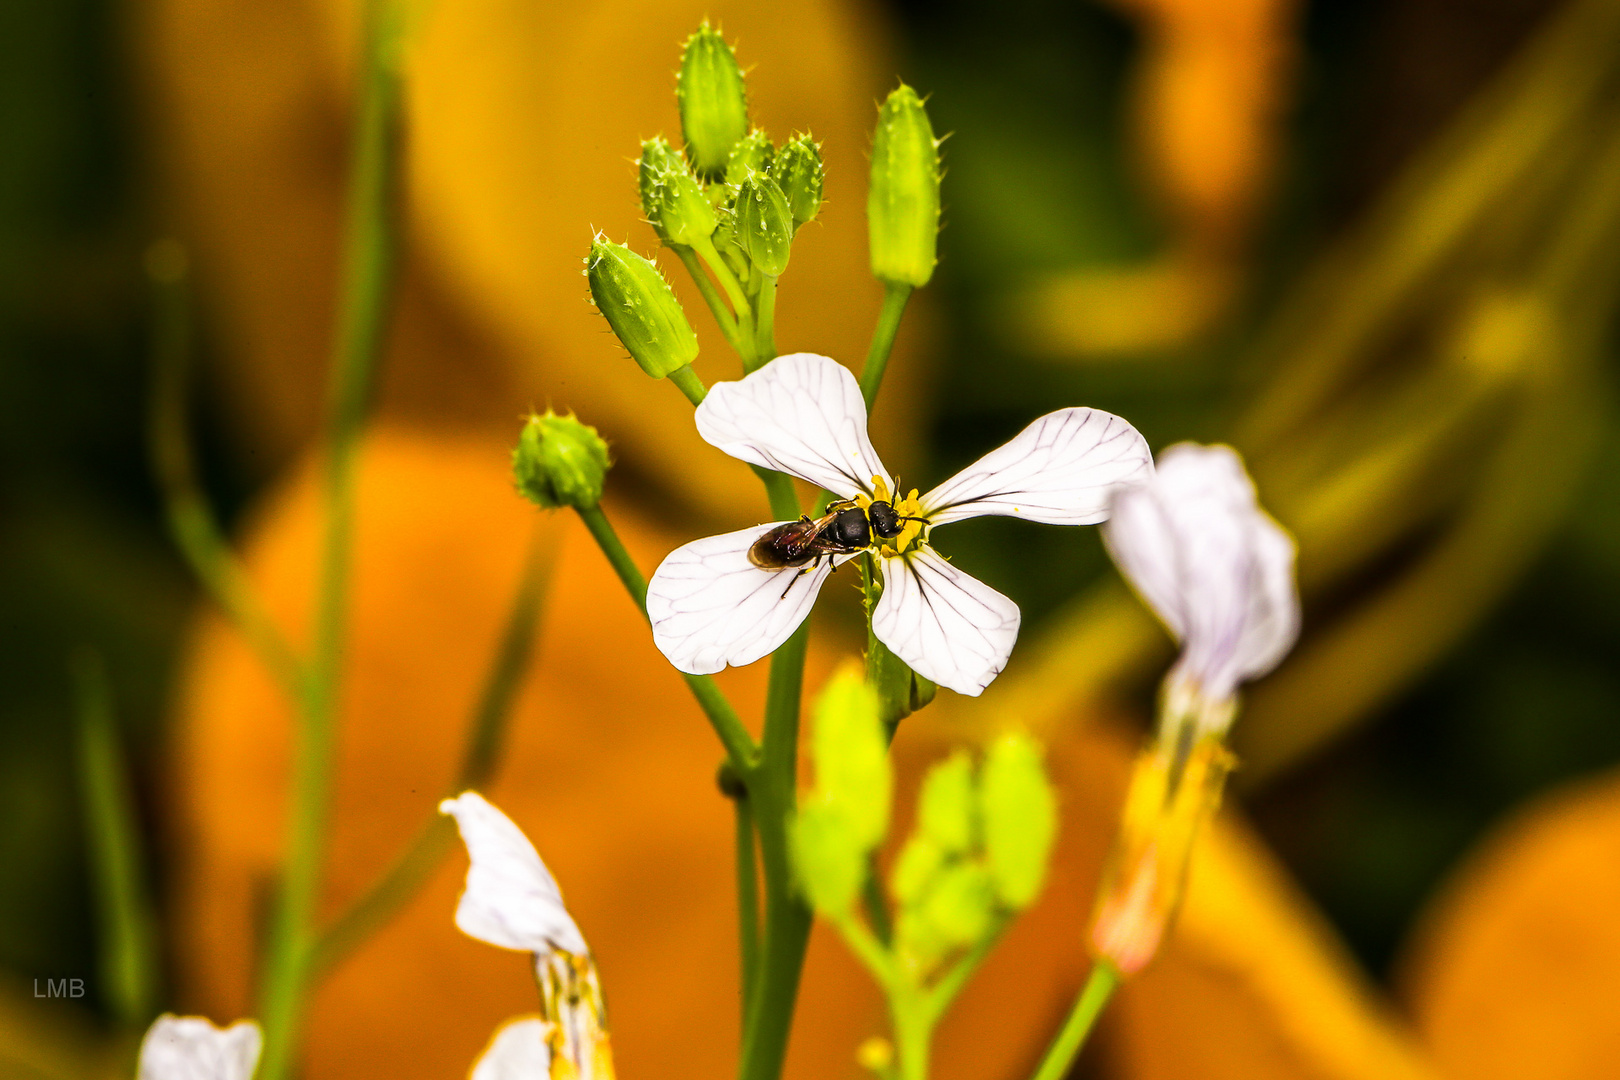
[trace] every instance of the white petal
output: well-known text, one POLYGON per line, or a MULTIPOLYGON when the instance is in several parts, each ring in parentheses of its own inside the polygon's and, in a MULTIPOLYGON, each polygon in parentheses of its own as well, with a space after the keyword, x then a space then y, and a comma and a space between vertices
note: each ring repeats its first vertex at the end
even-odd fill
POLYGON ((469 791, 440 803, 439 812, 454 816, 471 861, 455 918, 457 927, 472 938, 500 947, 542 954, 557 950, 577 955, 588 954, 588 947, 565 906, 558 886, 531 843, 515 823, 476 792, 469 791))
POLYGON ((883 560, 884 590, 872 617, 872 631, 888 648, 922 676, 962 694, 977 697, 1005 666, 1016 639, 1021 615, 1015 603, 992 588, 957 569, 926 545, 912 554, 883 560))
POLYGON ((152 1024, 142 1042, 139 1055, 138 1080, 250 1080, 260 1054, 262 1039, 259 1027, 254 1021, 242 1020, 222 1030, 202 1017, 180 1017, 166 1013, 152 1024))
POLYGON ((925 495, 921 500, 924 513, 934 525, 981 515, 1013 516, 1050 524, 1071 525, 1094 524, 1106 519, 1111 492, 1118 486, 1143 482, 1153 474, 1152 456, 1143 437, 1126 420, 1099 410, 1078 407, 1060 410, 1038 418, 1015 437, 925 495))
POLYGON ((763 534, 783 523, 772 523, 694 541, 675 550, 659 566, 648 585, 646 604, 656 645, 678 670, 691 674, 712 674, 726 667, 750 664, 777 649, 807 617, 821 586, 834 566, 824 558, 815 568, 770 570, 755 566, 748 560, 748 550, 763 534))
POLYGON ((849 370, 828 357, 807 353, 779 356, 740 381, 716 383, 694 413, 700 435, 709 443, 740 460, 797 476, 844 498, 871 491, 871 476, 881 476, 892 489, 893 482, 872 447, 867 434, 867 412, 858 384, 849 370))
POLYGON ((552 1026, 537 1016, 508 1020, 496 1032, 485 1050, 471 1070, 470 1080, 547 1080, 550 1074, 551 1052, 546 1038, 552 1026))
POLYGON ((1237 454, 1228 447, 1179 444, 1161 454, 1157 472, 1148 484, 1118 491, 1103 537, 1120 570, 1184 645, 1177 673, 1194 681, 1208 698, 1219 701, 1230 697, 1241 682, 1263 675, 1278 663, 1298 637, 1299 617, 1292 539, 1258 507, 1253 486, 1237 454))

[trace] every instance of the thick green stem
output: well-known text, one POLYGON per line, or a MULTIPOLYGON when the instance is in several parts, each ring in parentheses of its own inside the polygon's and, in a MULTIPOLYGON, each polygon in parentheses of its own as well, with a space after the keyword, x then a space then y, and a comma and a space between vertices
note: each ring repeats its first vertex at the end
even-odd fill
POLYGON ((100 656, 87 651, 75 658, 74 672, 79 710, 79 770, 84 816, 97 912, 99 966, 104 996, 121 1026, 131 1030, 142 1030, 157 1012, 159 989, 157 925, 146 880, 143 855, 128 766, 115 726, 111 694, 100 656))
POLYGON ((307 702, 297 734, 284 875, 272 925, 259 1011, 265 1032, 265 1050, 258 1075, 261 1080, 280 1080, 289 1073, 298 1040, 314 943, 314 918, 325 854, 349 580, 359 442, 373 375, 387 328, 395 254, 392 220, 400 88, 397 51, 398 13, 388 0, 370 0, 366 8, 361 83, 347 206, 347 230, 338 333, 331 379, 324 482, 326 515, 307 702))
POLYGON ((758 976, 759 933, 758 875, 755 836, 752 808, 747 791, 743 790, 732 797, 735 819, 735 864, 738 907, 741 983, 742 1020, 746 1024, 758 976))
POLYGON ((809 628, 806 620, 773 655, 768 685, 763 743, 759 765, 748 774, 749 792, 755 804, 765 891, 764 939, 754 999, 745 1029, 739 1073, 740 1080, 776 1080, 782 1071, 811 922, 811 911, 794 887, 788 847, 788 826, 794 811, 800 700, 809 628))
POLYGON ((907 284, 887 284, 883 305, 870 343, 868 355, 859 380, 862 393, 869 413, 877 396, 912 287, 907 284))
MULTIPOLYGON (((734 768, 741 776, 748 776, 759 750, 729 702, 710 677, 683 673, 683 677, 720 739, 734 768)), ((600 507, 596 505, 577 512, 631 596, 638 610, 646 617, 646 581, 600 507)))
MULTIPOLYGON (((460 769, 446 794, 453 797, 466 790, 482 788, 492 776, 500 757, 512 707, 532 656, 541 611, 554 564, 553 551, 537 526, 502 634, 469 725, 460 769)), ((374 886, 326 929, 318 942, 312 966, 316 978, 331 969, 387 922, 419 891, 454 845, 455 831, 452 823, 435 809, 408 848, 374 886)))
POLYGON ((891 1009, 896 1047, 898 1080, 926 1080, 929 1070, 931 1041, 934 1025, 921 996, 921 991, 916 988, 902 988, 891 992, 891 1009))
POLYGON ((1076 1000, 1058 1035, 1049 1048, 1032 1080, 1064 1080, 1102 1010, 1120 983, 1121 977, 1117 969, 1107 961, 1099 960, 1094 965, 1086 983, 1076 1000))
POLYGON ((755 349, 756 367, 776 357, 777 352, 774 334, 774 312, 778 278, 763 274, 757 296, 756 307, 755 349))
POLYGON ((737 320, 726 306, 725 300, 708 275, 694 250, 690 247, 681 246, 673 248, 699 290, 728 343, 740 357, 748 352, 739 334, 739 328, 737 320))

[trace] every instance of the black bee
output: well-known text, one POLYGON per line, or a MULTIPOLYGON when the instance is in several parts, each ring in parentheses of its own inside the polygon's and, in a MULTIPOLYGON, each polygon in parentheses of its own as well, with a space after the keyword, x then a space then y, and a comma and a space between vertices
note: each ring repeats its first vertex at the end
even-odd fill
POLYGON ((901 533, 905 522, 922 519, 901 516, 889 501, 872 502, 865 511, 849 500, 830 504, 826 515, 813 520, 806 515, 797 521, 775 527, 759 538, 750 548, 748 556, 753 565, 766 569, 802 568, 801 573, 815 566, 821 558, 859 552, 872 545, 874 536, 880 539, 892 539, 901 533))

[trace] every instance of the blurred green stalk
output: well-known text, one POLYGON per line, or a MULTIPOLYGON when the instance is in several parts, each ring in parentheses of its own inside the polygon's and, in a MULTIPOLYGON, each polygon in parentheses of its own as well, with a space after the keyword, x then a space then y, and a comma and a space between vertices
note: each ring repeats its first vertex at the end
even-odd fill
POLYGON ((115 727, 113 705, 102 658, 94 651, 84 650, 74 657, 73 670, 79 726, 78 767, 99 932, 99 964, 104 996, 120 1026, 133 1031, 142 1030, 158 1010, 160 980, 157 929, 144 869, 144 858, 127 761, 115 727))
POLYGON ((373 374, 383 345, 392 294, 395 242, 392 217, 397 167, 397 126, 400 97, 400 11, 390 0, 367 0, 364 14, 359 107, 354 130, 338 334, 331 377, 324 480, 326 518, 307 700, 298 732, 284 875, 272 925, 261 993, 260 1017, 265 1029, 265 1048, 258 1075, 261 1080, 282 1080, 290 1070, 297 1045, 315 947, 314 918, 326 848, 344 635, 348 603, 359 445, 373 374))

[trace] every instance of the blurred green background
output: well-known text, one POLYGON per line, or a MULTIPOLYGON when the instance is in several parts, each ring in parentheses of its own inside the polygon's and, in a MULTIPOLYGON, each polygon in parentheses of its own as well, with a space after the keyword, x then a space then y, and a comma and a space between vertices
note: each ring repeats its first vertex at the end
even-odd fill
MULTIPOLYGON (((1158 448, 1175 439, 1219 437, 1238 408, 1249 349, 1305 268, 1369 207, 1521 45, 1551 6, 1536 0, 1332 0, 1307 4, 1273 168, 1247 234, 1242 279, 1208 333, 1090 356, 1060 357, 1006 332, 1007 308, 1044 276, 1148 265, 1175 242, 1164 211, 1142 184, 1129 103, 1141 36, 1121 11, 1091 3, 1003 0, 989 19, 982 4, 894 2, 903 78, 927 92, 936 130, 949 133, 938 304, 948 375, 936 388, 932 467, 941 474, 1012 434, 1035 402, 1080 400, 1128 415, 1158 448)), ((161 903, 164 711, 193 589, 167 539, 143 450, 149 320, 141 253, 163 231, 127 52, 126 9, 105 0, 16 0, 0 12, 0 602, 0 969, 19 979, 89 977, 94 1007, 96 941, 75 768, 71 656, 87 646, 106 658, 120 726, 132 751, 161 903)), ((1505 809, 1552 784, 1620 761, 1620 428, 1605 397, 1606 425, 1570 508, 1500 604, 1374 716, 1246 789, 1242 804, 1372 971, 1382 976, 1422 900, 1505 809)), ((1108 571, 1098 544, 984 519, 953 535, 954 553, 1017 599, 1033 625, 1108 571)), ((266 473, 224 428, 204 367, 195 414, 210 489, 229 516, 249 500, 266 473)), ((1613 378, 1613 342, 1603 347, 1603 387, 1613 378)))

